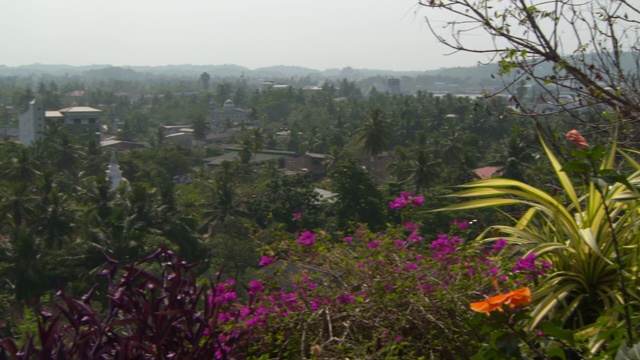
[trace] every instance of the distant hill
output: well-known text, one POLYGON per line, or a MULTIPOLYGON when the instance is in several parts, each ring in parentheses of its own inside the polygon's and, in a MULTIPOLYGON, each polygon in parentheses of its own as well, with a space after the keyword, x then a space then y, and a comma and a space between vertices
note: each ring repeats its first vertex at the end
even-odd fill
MULTIPOLYGON (((196 78, 204 72, 208 72, 213 78, 237 77, 242 76, 265 79, 309 77, 313 79, 339 79, 360 80, 372 77, 415 77, 423 75, 459 79, 465 82, 474 83, 483 83, 492 79, 498 72, 498 64, 493 64, 465 67, 444 68, 427 71, 400 71, 373 69, 358 69, 349 67, 328 69, 323 71, 304 67, 279 65, 254 69, 232 64, 210 65, 194 65, 188 64, 157 66, 115 66, 100 64, 81 66, 42 64, 38 63, 13 67, 0 65, 0 76, 34 76, 49 75, 53 76, 78 75, 100 80, 109 78, 124 79, 137 78, 152 75, 186 77, 196 78)), ((623 53, 622 60, 623 66, 627 71, 638 72, 636 59, 639 53, 623 53)), ((551 64, 542 64, 537 69, 540 75, 551 72, 551 64)))
POLYGON ((127 66, 97 65, 78 66, 62 65, 33 64, 13 67, 0 64, 0 76, 13 76, 50 75, 54 76, 75 75, 83 75, 90 78, 101 79, 110 77, 119 79, 134 78, 138 77, 142 74, 150 74, 168 76, 182 76, 195 77, 206 71, 213 77, 238 77, 243 75, 248 77, 263 78, 280 78, 303 77, 354 78, 362 78, 374 76, 416 76, 425 73, 421 71, 402 71, 367 69, 355 69, 351 68, 320 70, 297 66, 289 66, 281 65, 265 67, 254 69, 232 64, 212 65, 193 65, 189 64, 158 66, 127 66))
POLYGON ((256 77, 271 78, 301 77, 310 76, 314 76, 323 75, 321 71, 314 69, 296 66, 286 66, 280 65, 278 66, 274 66, 259 68, 252 71, 251 75, 256 77))
POLYGON ((41 75, 45 74, 54 76, 75 75, 83 73, 84 71, 104 68, 106 67, 110 67, 110 65, 97 65, 99 64, 80 66, 75 66, 59 64, 44 64, 36 63, 34 64, 11 67, 0 65, 0 76, 20 76, 41 75))
POLYGON ((250 72, 253 70, 242 66, 230 64, 214 65, 197 65, 183 64, 181 65, 151 66, 133 66, 127 67, 134 70, 152 74, 172 76, 198 76, 204 72, 208 72, 211 76, 230 77, 237 77, 250 72))

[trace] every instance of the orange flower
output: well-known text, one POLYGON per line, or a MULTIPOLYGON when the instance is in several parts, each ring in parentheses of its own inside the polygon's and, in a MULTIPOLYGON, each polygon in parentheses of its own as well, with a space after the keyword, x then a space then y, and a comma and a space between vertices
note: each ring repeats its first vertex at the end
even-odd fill
POLYGON ((575 145, 579 148, 584 148, 588 146, 588 144, 584 138, 582 136, 577 130, 573 129, 566 133, 566 138, 575 145))
POLYGON ((508 305, 512 307, 529 304, 531 300, 531 290, 527 287, 518 289, 505 294, 501 294, 485 299, 484 301, 471 303, 471 308, 473 311, 487 313, 496 310, 502 311, 503 305, 508 305))
POLYGON ((525 305, 529 304, 531 301, 531 292, 529 288, 527 287, 523 287, 525 288, 518 289, 511 292, 510 306, 512 307, 516 306, 525 305))

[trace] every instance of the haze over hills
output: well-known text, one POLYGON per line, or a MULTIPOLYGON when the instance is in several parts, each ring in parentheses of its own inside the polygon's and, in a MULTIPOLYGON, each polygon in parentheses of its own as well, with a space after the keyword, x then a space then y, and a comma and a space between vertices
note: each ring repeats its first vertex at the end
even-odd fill
POLYGON ((108 64, 96 64, 81 66, 75 66, 59 64, 44 64, 36 63, 34 64, 11 67, 4 65, 0 65, 0 76, 11 76, 50 75, 54 76, 75 75, 103 76, 110 75, 117 78, 121 77, 128 78, 150 74, 172 76, 198 76, 204 72, 208 72, 211 76, 228 77, 236 77, 240 76, 270 78, 279 78, 313 76, 326 77, 357 76, 361 78, 375 76, 414 76, 431 73, 422 71, 402 71, 371 69, 356 69, 349 67, 341 69, 336 68, 323 70, 313 69, 304 67, 279 65, 252 69, 243 66, 231 64, 213 65, 194 65, 188 64, 157 66, 112 66, 108 64))
MULTIPOLYGON (((197 65, 187 64, 156 66, 114 66, 107 64, 96 64, 81 66, 75 66, 59 64, 43 64, 37 63, 12 67, 0 64, 0 76, 44 77, 49 76, 78 76, 93 80, 104 80, 111 79, 122 80, 143 79, 159 76, 196 78, 205 71, 215 79, 242 77, 267 80, 280 79, 306 78, 319 83, 326 79, 337 79, 360 80, 377 77, 415 78, 421 76, 427 76, 450 79, 458 79, 465 84, 485 84, 496 80, 499 69, 497 64, 484 64, 475 66, 443 68, 426 71, 402 71, 371 69, 358 69, 350 67, 325 69, 321 70, 298 66, 278 65, 253 69, 243 66, 232 64, 210 65, 197 65)), ((622 57, 622 66, 627 72, 638 73, 638 64, 635 60, 640 54, 636 53, 624 53, 622 57)), ((552 70, 549 64, 543 63, 536 68, 540 75, 550 74, 552 70)), ((586 63, 597 61, 587 54, 586 63)))

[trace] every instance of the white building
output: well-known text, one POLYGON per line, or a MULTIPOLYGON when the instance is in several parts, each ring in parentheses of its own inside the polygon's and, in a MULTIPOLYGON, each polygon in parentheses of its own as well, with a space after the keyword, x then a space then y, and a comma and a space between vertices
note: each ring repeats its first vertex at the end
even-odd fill
POLYGON ((71 107, 55 111, 44 111, 43 104, 34 98, 29 104, 28 110, 19 117, 19 135, 21 144, 28 146, 43 138, 47 122, 58 121, 73 134, 84 137, 91 136, 99 139, 100 129, 100 118, 102 111, 94 108, 83 106, 79 106, 71 107))
POLYGON ((20 143, 26 146, 30 146, 35 142, 43 138, 45 127, 45 112, 42 104, 35 99, 33 99, 29 104, 28 110, 19 117, 19 133, 20 143))

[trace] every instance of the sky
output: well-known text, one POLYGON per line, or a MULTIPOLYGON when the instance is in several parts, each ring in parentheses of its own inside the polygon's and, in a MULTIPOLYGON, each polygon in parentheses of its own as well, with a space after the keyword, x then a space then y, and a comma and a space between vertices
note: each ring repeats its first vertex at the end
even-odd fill
POLYGON ((417 0, 108 0, 0 0, 0 64, 15 66, 37 63, 78 65, 107 64, 118 66, 150 66, 184 64, 212 65, 233 64, 254 68, 278 65, 302 66, 320 70, 345 67, 392 70, 426 70, 458 66, 474 66, 480 59, 471 57, 467 54, 443 55, 449 51, 437 42, 424 22, 424 17, 429 9, 417 6, 417 0))

